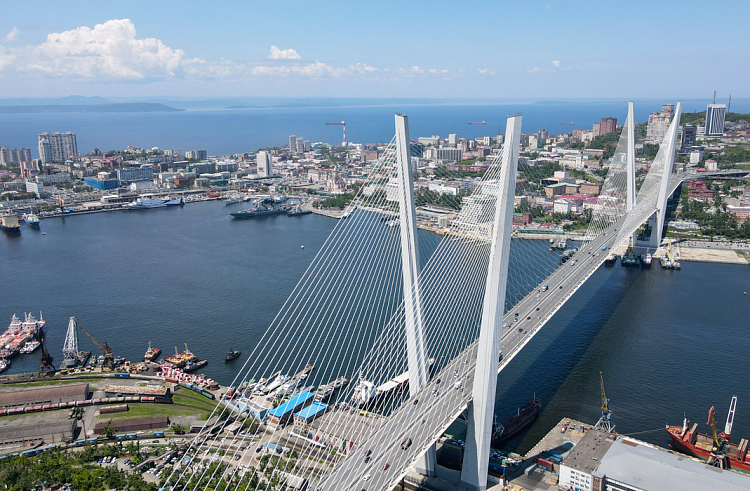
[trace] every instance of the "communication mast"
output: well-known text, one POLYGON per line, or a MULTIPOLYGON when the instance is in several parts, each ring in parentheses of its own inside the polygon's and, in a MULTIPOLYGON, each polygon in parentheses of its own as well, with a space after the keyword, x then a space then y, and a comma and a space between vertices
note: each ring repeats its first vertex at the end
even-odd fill
POLYGON ((78 353, 77 321, 76 317, 71 317, 67 331, 63 348, 64 362, 67 365, 75 365, 77 361, 78 353))
POLYGON ((601 396, 601 415, 599 420, 595 426, 596 429, 603 429, 609 433, 613 433, 615 426, 611 422, 611 417, 612 413, 609 407, 609 399, 606 397, 603 379, 603 374, 600 370, 601 396))

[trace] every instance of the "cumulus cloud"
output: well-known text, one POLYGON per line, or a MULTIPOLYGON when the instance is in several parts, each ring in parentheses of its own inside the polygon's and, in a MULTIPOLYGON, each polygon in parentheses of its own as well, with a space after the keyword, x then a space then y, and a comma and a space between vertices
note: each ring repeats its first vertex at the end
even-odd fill
POLYGON ((495 75, 495 72, 488 69, 478 69, 479 74, 495 75))
POLYGON ((12 30, 5 36, 5 41, 11 42, 16 40, 20 31, 17 27, 14 26, 12 30))
POLYGON ((556 67, 560 67, 561 63, 559 60, 554 60, 550 62, 556 67))
POLYGON ((527 69, 527 72, 530 73, 537 73, 543 71, 539 68, 537 67, 535 67, 531 69, 527 69))
POLYGON ((283 59, 298 60, 302 57, 293 49, 289 48, 284 50, 280 49, 276 46, 271 46, 271 52, 267 58, 275 60, 283 59))
POLYGON ((156 77, 173 77, 180 70, 184 57, 184 51, 166 46, 161 40, 154 38, 137 39, 135 25, 128 19, 116 19, 97 25, 92 29, 86 26, 60 33, 50 33, 44 43, 19 50, 19 71, 37 75, 89 79, 120 80, 140 80, 156 77))

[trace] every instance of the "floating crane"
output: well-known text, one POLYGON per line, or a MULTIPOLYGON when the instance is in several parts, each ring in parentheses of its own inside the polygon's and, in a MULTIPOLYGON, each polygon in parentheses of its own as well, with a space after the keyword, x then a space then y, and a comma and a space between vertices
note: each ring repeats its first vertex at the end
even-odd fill
POLYGON ((53 357, 46 349, 42 343, 41 350, 42 348, 41 357, 41 361, 39 373, 40 375, 47 374, 53 375, 56 370, 53 364, 53 357))
POLYGON ((346 135, 346 125, 345 121, 340 121, 342 122, 327 122, 326 125, 339 125, 343 127, 343 146, 347 146, 346 135))
POLYGON ((108 346, 106 340, 103 345, 100 345, 82 326, 78 325, 81 330, 100 350, 104 358, 103 366, 111 369, 114 365, 112 351, 111 347, 108 346))
POLYGON ((609 407, 609 399, 606 397, 603 379, 603 374, 600 370, 601 407, 601 416, 599 420, 595 426, 595 428, 599 429, 603 429, 609 433, 613 433, 615 426, 611 422, 611 417, 612 413, 609 407))

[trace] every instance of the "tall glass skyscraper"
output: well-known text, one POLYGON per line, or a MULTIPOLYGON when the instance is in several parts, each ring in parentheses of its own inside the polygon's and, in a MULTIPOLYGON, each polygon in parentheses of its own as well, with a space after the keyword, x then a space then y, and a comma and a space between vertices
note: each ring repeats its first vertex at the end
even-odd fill
POLYGON ((705 125, 705 136, 722 137, 724 130, 726 108, 726 104, 709 104, 707 107, 705 125))

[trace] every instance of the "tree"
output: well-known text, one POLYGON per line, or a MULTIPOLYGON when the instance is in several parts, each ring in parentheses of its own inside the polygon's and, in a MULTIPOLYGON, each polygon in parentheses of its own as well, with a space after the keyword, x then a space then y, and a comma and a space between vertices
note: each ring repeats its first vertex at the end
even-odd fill
POLYGON ((176 423, 172 423, 171 427, 175 434, 180 435, 182 435, 186 433, 186 427, 182 425, 176 423))
POLYGON ((116 430, 111 425, 112 420, 109 420, 105 425, 105 426, 102 433, 107 439, 113 439, 116 435, 116 430))

